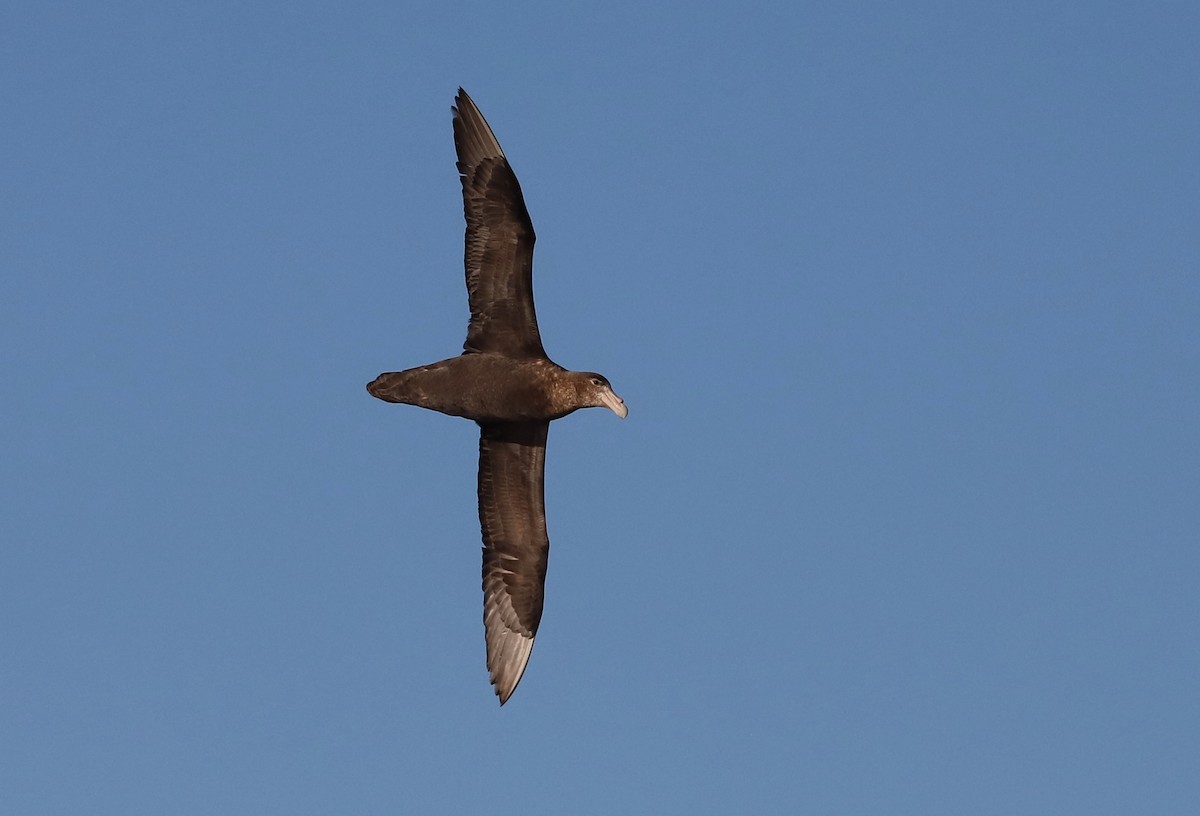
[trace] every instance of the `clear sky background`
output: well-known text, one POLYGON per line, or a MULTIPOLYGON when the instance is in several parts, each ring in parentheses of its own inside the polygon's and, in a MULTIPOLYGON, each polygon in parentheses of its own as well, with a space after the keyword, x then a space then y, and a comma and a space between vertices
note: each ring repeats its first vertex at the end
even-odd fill
POLYGON ((9 814, 1085 814, 1200 813, 1200 47, 1200 11, 1193 2, 842 3, 20 3, 0 11, 0 809, 9 814), (466 334, 461 202, 448 109, 461 83, 488 117, 519 175, 539 236, 535 278, 543 339, 556 362, 606 373, 632 412, 581 411, 551 428, 546 493, 553 546, 543 626, 524 683, 501 710, 484 670, 474 425, 368 397, 374 375, 456 355, 466 334))

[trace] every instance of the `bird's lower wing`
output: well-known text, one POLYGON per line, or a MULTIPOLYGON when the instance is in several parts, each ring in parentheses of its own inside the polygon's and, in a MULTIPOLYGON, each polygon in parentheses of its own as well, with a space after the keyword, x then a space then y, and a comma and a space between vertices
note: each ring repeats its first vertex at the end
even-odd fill
POLYGON ((543 609, 544 586, 549 550, 544 507, 544 464, 548 422, 481 424, 480 453, 478 480, 479 511, 483 541, 482 579, 488 668, 501 704, 508 700, 521 678, 528 662, 543 609))

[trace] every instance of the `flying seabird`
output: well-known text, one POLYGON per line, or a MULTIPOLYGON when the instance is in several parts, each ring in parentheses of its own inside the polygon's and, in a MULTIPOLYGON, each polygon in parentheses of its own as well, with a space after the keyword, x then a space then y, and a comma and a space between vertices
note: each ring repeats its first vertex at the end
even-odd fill
POLYGON ((478 498, 483 544, 482 582, 488 670, 501 705, 508 700, 525 672, 543 610, 544 585, 549 548, 544 509, 544 465, 549 422, 586 407, 607 407, 623 419, 629 411, 603 375, 569 371, 552 362, 544 351, 536 319, 532 287, 532 259, 535 235, 519 184, 493 132, 471 98, 460 87, 453 109, 453 131, 464 198, 466 283, 471 316, 462 355, 428 365, 381 375, 366 387, 373 396, 389 402, 404 403, 474 420, 480 427, 478 498))

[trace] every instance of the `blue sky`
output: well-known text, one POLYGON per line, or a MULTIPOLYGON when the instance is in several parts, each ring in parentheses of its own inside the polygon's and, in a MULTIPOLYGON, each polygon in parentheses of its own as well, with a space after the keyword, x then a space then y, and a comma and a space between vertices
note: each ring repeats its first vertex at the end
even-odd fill
POLYGON ((1200 425, 1199 11, 1190 3, 509 4, 431 3, 32 3, 0 11, 0 492, 0 788, 7 812, 25 814, 759 813, 764 814, 1194 814, 1200 806, 1200 600, 1200 425), (632 409, 628 421, 586 410, 551 427, 546 493, 552 546, 545 617, 529 670, 510 704, 498 709, 484 667, 475 486, 477 432, 471 423, 370 399, 363 385, 377 374, 455 355, 466 331, 461 207, 448 110, 459 84, 475 97, 517 169, 539 236, 535 275, 543 341, 558 363, 605 373, 632 409))

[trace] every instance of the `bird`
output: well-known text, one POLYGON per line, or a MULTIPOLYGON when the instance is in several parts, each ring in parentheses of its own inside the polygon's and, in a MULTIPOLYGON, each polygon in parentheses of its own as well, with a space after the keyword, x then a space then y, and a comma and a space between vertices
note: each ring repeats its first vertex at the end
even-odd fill
POLYGON ((366 386, 372 396, 388 402, 412 405, 475 421, 479 425, 478 508, 483 544, 482 580, 487 669, 501 707, 510 698, 526 670, 542 616, 549 547, 544 504, 544 470, 549 423, 585 407, 606 407, 624 420, 629 410, 606 378, 598 373, 568 370, 554 363, 544 350, 536 318, 532 282, 532 267, 535 232, 516 176, 493 131, 470 96, 460 86, 452 109, 454 138, 466 220, 464 263, 470 317, 462 354, 428 365, 380 375, 366 386))

